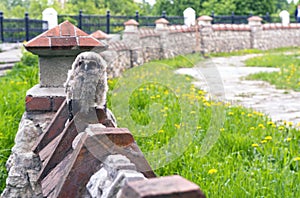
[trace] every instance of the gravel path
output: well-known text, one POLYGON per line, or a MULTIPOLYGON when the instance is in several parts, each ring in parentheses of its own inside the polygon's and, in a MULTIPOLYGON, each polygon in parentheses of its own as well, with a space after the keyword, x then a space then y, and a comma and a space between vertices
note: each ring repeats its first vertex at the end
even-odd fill
POLYGON ((253 108, 254 110, 262 112, 268 115, 275 121, 283 120, 295 122, 293 123, 296 124, 300 122, 300 92, 297 92, 277 89, 272 85, 263 81, 250 81, 243 78, 253 73, 279 71, 279 68, 251 67, 245 67, 243 61, 249 58, 258 55, 250 54, 252 55, 213 58, 203 63, 200 63, 193 68, 184 68, 177 71, 178 73, 190 75, 198 79, 195 83, 198 87, 207 91, 213 98, 241 105, 248 108, 253 108))

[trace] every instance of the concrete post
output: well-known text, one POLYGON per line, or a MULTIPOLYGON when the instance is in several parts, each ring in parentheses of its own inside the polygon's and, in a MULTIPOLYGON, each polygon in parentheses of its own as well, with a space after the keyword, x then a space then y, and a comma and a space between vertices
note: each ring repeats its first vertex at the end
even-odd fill
POLYGON ((135 20, 133 19, 131 19, 124 23, 125 27, 125 29, 123 33, 123 39, 125 43, 126 43, 130 50, 130 54, 131 60, 130 59, 131 64, 130 67, 132 67, 140 65, 144 63, 142 47, 141 47, 138 27, 139 23, 135 20))
MULTIPOLYGON (((200 39, 199 40, 200 44, 197 45, 201 48, 200 49, 201 53, 204 55, 209 52, 210 52, 217 50, 215 49, 214 40, 212 36, 213 31, 212 26, 212 22, 213 18, 209 16, 205 15, 204 15, 197 18, 198 24, 197 28, 199 28, 200 39)), ((197 35, 197 30, 196 33, 197 35)))
MULTIPOLYGON (((51 8, 46 8, 42 13, 42 20, 47 21, 48 21, 48 29, 51 29, 58 25, 58 21, 57 12, 55 9, 51 8)), ((45 28, 43 27, 43 29, 47 29, 45 28)))
POLYGON ((261 37, 261 32, 263 31, 262 26, 261 20, 263 19, 257 16, 253 16, 249 18, 248 19, 248 23, 250 27, 251 31, 250 39, 251 48, 261 49, 260 45, 259 47, 260 43, 259 41, 261 37))
POLYGON ((188 8, 183 11, 184 19, 184 24, 189 27, 192 25, 195 25, 196 15, 196 13, 194 9, 190 7, 188 8))

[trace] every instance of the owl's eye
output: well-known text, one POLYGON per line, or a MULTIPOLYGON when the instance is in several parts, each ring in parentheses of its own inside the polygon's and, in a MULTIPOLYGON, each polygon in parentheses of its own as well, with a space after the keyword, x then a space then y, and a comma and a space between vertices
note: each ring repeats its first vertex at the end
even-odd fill
POLYGON ((89 61, 86 65, 86 70, 92 70, 97 68, 97 63, 93 61, 89 61))

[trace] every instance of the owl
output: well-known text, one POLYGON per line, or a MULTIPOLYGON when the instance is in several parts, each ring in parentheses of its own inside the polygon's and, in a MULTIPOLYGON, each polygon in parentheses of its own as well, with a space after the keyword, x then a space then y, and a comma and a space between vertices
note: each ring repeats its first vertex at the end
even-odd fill
POLYGON ((77 111, 84 113, 88 113, 90 108, 96 107, 101 108, 105 108, 106 100, 106 96, 108 89, 107 81, 106 64, 102 57, 98 54, 94 52, 83 52, 77 56, 74 62, 73 62, 71 70, 68 71, 68 76, 66 81, 64 85, 68 103, 72 102, 72 106, 76 105, 77 111))

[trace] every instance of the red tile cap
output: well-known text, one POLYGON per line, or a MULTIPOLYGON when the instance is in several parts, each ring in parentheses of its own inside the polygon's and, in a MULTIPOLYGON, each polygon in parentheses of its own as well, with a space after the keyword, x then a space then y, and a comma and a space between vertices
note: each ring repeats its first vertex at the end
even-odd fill
POLYGON ((78 28, 68 21, 66 21, 39 35, 28 42, 24 45, 26 49, 34 53, 39 54, 39 50, 76 50, 80 49, 80 50, 88 48, 92 50, 92 47, 105 48, 105 45, 96 39, 78 28))
POLYGON ((138 26, 139 24, 136 20, 132 19, 131 19, 124 23, 125 26, 130 25, 138 26))
POLYGON ((261 21, 264 20, 260 17, 256 16, 251 16, 253 17, 248 18, 248 21, 261 21))
POLYGON ((105 39, 109 38, 108 34, 107 34, 104 32, 100 30, 98 30, 96 31, 91 34, 90 35, 95 38, 101 40, 101 39, 105 39))
POLYGON ((169 21, 164 18, 161 18, 157 20, 156 19, 155 24, 169 24, 169 21))
POLYGON ((201 16, 196 19, 199 21, 211 21, 214 19, 212 17, 205 15, 201 16))

